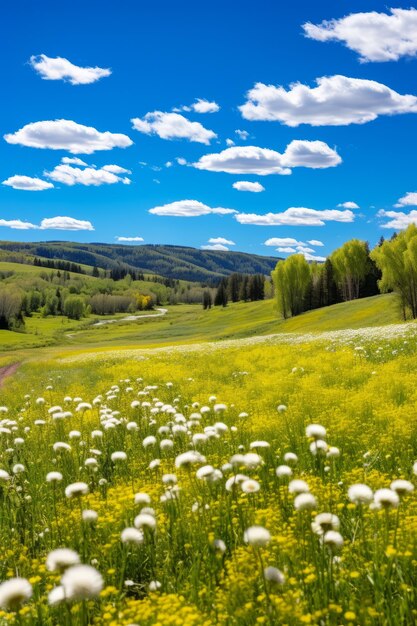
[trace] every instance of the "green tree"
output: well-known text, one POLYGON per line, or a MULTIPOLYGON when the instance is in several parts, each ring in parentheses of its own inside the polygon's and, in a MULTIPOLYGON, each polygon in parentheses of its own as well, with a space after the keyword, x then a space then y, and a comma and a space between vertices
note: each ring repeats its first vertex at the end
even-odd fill
POLYGON ((85 314, 85 303, 82 297, 74 295, 69 295, 66 299, 64 303, 64 313, 68 318, 78 320, 82 318, 85 314))
POLYGON ((379 283, 380 290, 386 292, 392 290, 400 295, 404 320, 409 312, 414 320, 417 316, 417 228, 415 224, 410 224, 407 229, 388 241, 385 241, 371 252, 371 257, 375 262, 377 267, 382 273, 382 277, 379 283))
POLYGON ((284 261, 279 261, 275 269, 272 273, 272 278, 275 288, 276 300, 278 308, 282 316, 286 318, 299 314, 304 310, 304 300, 311 281, 311 273, 309 265, 302 254, 296 254, 289 257, 284 261))
POLYGON ((368 257, 368 253, 366 243, 357 239, 352 239, 333 252, 330 258, 334 269, 336 281, 342 294, 343 300, 346 301, 359 298, 359 291, 361 283, 364 279, 367 271, 368 257))

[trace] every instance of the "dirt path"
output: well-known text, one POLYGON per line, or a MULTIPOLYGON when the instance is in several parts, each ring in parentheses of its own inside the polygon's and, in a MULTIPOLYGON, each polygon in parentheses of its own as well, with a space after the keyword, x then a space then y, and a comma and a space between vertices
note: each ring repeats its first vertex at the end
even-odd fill
POLYGON ((20 362, 16 362, 5 366, 4 367, 0 367, 0 389, 2 388, 4 384, 6 379, 11 376, 16 372, 20 365, 20 362))

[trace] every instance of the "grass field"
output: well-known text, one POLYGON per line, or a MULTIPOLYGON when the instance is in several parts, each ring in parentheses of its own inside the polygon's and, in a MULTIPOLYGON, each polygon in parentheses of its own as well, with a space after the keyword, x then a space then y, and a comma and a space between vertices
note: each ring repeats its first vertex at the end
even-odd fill
POLYGON ((278 319, 273 300, 259 302, 230 304, 225 308, 215 307, 205 312, 200 305, 177 305, 169 308, 166 317, 148 318, 134 322, 123 322, 99 327, 91 325, 100 318, 95 317, 75 322, 62 317, 42 318, 36 315, 26 320, 26 333, 0 331, 0 349, 20 349, 50 345, 103 347, 130 346, 138 346, 147 347, 229 339, 276 333, 299 332, 314 332, 390 324, 401 321, 395 297, 392 293, 311 311, 292 319, 282 320, 278 319))
MULTIPOLYGON (((340 344, 326 341, 284 345, 251 345, 249 339, 229 348, 222 342, 213 350, 151 352, 114 358, 109 351, 85 361, 83 353, 65 364, 59 350, 35 352, 40 356, 25 363, 1 390, 2 417, 0 443, 0 581, 18 576, 19 597, 0 613, 0 623, 35 625, 183 626, 328 625, 390 626, 416 623, 417 511, 413 465, 417 458, 417 424, 415 418, 417 333, 412 325, 404 338, 369 340, 364 330, 359 341, 340 344), (53 553, 61 546, 76 553, 53 553)), ((393 320, 384 318, 383 300, 371 302, 378 324, 393 320)), ((4 607, 4 589, 0 588, 0 598, 4 607)), ((335 314, 332 329, 340 325, 335 314)), ((245 333, 247 321, 238 326, 245 333)))

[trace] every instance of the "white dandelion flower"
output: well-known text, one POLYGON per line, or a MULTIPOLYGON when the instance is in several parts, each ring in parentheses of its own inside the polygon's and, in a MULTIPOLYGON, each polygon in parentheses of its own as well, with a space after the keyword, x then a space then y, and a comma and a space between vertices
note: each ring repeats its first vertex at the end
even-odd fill
POLYGON ((338 517, 334 514, 325 512, 327 513, 321 513, 315 516, 315 518, 311 525, 313 532, 317 534, 321 535, 331 530, 338 530, 340 526, 340 521, 338 517))
POLYGON ((317 506, 317 502, 315 497, 311 493, 307 492, 304 492, 297 495, 294 500, 294 506, 295 510, 300 511, 311 510, 315 510, 317 506))
POLYGON ((326 436, 326 428, 323 426, 319 424, 311 424, 306 427, 306 435, 308 438, 319 439, 324 439, 326 436))
POLYGON ((309 487, 307 483, 303 480, 299 479, 294 479, 289 483, 288 488, 289 492, 293 494, 308 493, 309 491, 309 487))
POLYGON ((80 558, 78 554, 74 551, 68 548, 59 548, 52 551, 48 554, 46 562, 46 566, 49 571, 56 572, 62 572, 69 567, 76 565, 80 563, 80 558))
POLYGON ((0 606, 7 611, 15 611, 19 609, 24 602, 28 601, 31 597, 33 592, 32 587, 28 580, 21 578, 12 578, 0 584, 0 606))
POLYGON ((354 484, 349 487, 348 492, 348 497, 351 502, 357 505, 369 504, 373 499, 373 492, 370 487, 364 484, 354 484))
POLYGON ((89 490, 88 485, 84 482, 77 482, 69 485, 65 488, 65 494, 67 498, 78 497, 88 494, 89 490))
POLYGON ((63 477, 63 476, 60 472, 56 471, 50 471, 46 476, 46 481, 49 483, 54 483, 62 481, 63 477))
POLYGON ((134 497, 134 501, 136 505, 146 504, 150 504, 151 502, 151 498, 148 494, 143 492, 138 492, 140 493, 136 493, 134 497))
POLYGON ((270 542, 271 536, 268 530, 261 526, 250 526, 244 533, 244 541, 250 545, 257 547, 264 547, 270 542))
POLYGON ((130 544, 134 544, 138 545, 144 543, 144 536, 142 531, 132 527, 128 527, 123 530, 121 534, 121 539, 122 543, 130 544))
POLYGON ((332 551, 336 551, 340 550, 343 546, 344 540, 342 536, 339 532, 332 530, 325 532, 322 538, 323 543, 329 547, 332 551))
POLYGON ((376 491, 374 495, 374 504, 375 508, 383 508, 387 509, 392 508, 397 508, 399 504, 399 496, 397 492, 387 488, 383 488, 376 491))
POLYGON ((111 458, 112 462, 125 461, 127 460, 127 454, 123 451, 116 451, 111 454, 111 458))
POLYGON ((135 517, 134 521, 134 525, 137 529, 148 528, 151 530, 155 530, 156 526, 156 520, 154 516, 149 514, 143 513, 141 513, 135 517))
POLYGON ((97 522, 98 518, 98 514, 95 510, 87 509, 82 511, 82 519, 84 522, 93 524, 93 523, 97 522))
POLYGON ((254 493, 260 490, 260 483, 257 481, 253 479, 248 479, 243 481, 240 485, 241 489, 244 493, 254 493))
POLYGON ((264 569, 264 576, 266 581, 280 585, 283 585, 285 582, 285 577, 283 573, 277 568, 272 566, 269 566, 264 569))
POLYGON ((65 597, 70 600, 78 601, 97 597, 103 589, 103 579, 101 575, 94 567, 87 565, 75 565, 66 570, 62 577, 61 582, 65 592, 65 597))
POLYGON ((390 488, 397 493, 400 497, 408 493, 411 493, 414 489, 414 485, 409 481, 400 479, 396 479, 398 480, 395 480, 391 483, 390 488))
POLYGON ((281 465, 276 468, 276 476, 279 478, 287 478, 291 476, 292 476, 292 469, 287 465, 281 465))

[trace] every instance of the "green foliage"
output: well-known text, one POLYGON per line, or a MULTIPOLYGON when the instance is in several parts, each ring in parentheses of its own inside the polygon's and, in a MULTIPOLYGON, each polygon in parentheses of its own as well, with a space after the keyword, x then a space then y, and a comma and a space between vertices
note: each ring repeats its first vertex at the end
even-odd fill
POLYGON ((382 277, 379 284, 381 291, 387 291, 394 290, 400 295, 404 319, 409 311, 413 319, 417 317, 417 228, 414 224, 410 224, 408 228, 389 241, 385 241, 379 246, 372 251, 371 256, 382 273, 382 277))
POLYGON ((275 269, 272 273, 272 277, 276 291, 276 301, 280 312, 285 319, 302 312, 304 300, 309 286, 311 277, 309 265, 302 254, 296 254, 289 257, 284 261, 278 263, 275 269))
POLYGON ((84 301, 82 297, 74 295, 69 295, 66 299, 64 303, 64 313, 69 319, 80 320, 85 314, 86 310, 86 306, 84 301))
MULTIPOLYGON (((117 273, 121 270, 136 270, 158 274, 165 277, 193 281, 217 282, 221 278, 233 273, 269 275, 276 264, 277 258, 267 257, 237 252, 209 251, 179 246, 150 245, 128 246, 109 244, 86 244, 67 242, 24 243, 16 242, 0 242, 0 252, 18 255, 32 255, 46 259, 63 260, 83 265, 97 266, 117 273)), ((115 274, 111 277, 116 278, 115 274)))
POLYGON ((333 252, 330 257, 335 273, 336 280, 339 286, 344 301, 355 299, 359 297, 359 291, 361 282, 365 277, 368 266, 368 254, 366 242, 356 239, 352 239, 333 252))

